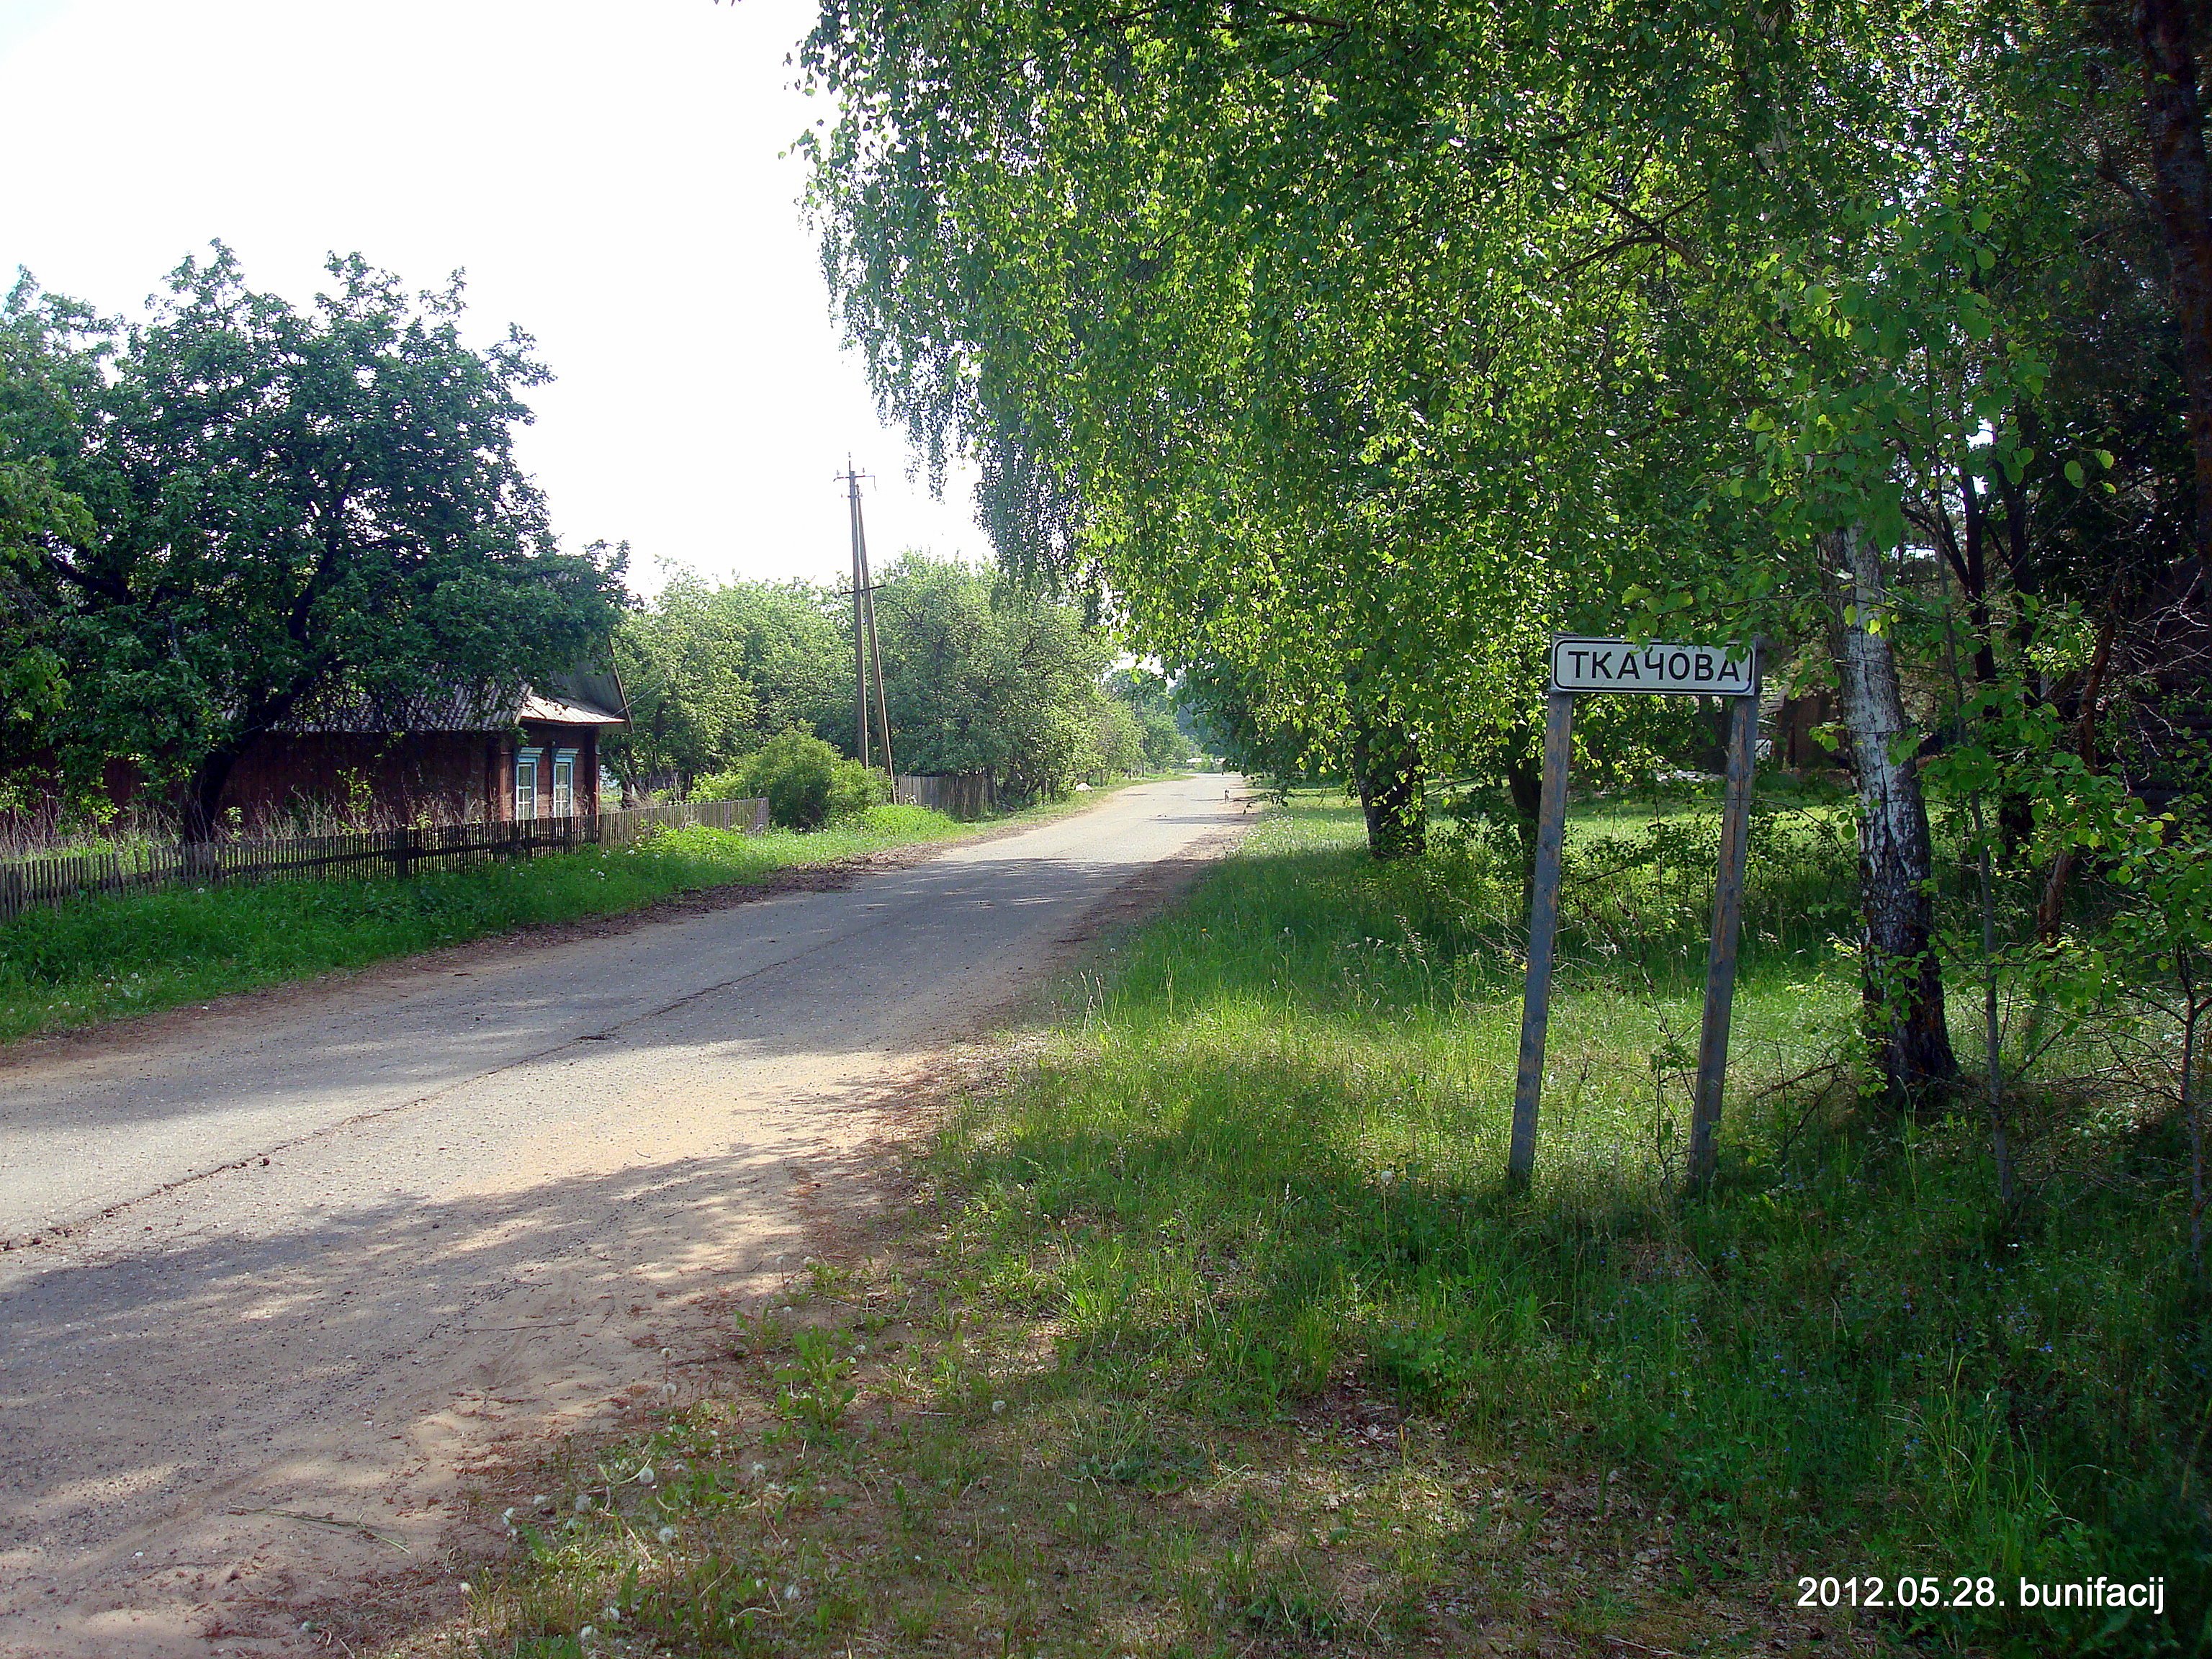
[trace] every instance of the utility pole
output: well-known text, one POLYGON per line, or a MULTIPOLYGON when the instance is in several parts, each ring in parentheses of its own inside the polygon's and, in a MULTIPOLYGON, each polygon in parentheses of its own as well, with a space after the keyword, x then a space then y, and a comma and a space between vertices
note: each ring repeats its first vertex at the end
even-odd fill
POLYGON ((870 723, 863 603, 864 578, 862 565, 860 477, 854 470, 848 454, 847 473, 842 477, 848 487, 848 523, 851 545, 854 645, 855 660, 856 755, 864 767, 871 763, 870 723))
POLYGON ((864 521, 856 505, 854 516, 859 532, 858 546, 861 581, 860 591, 865 605, 869 649, 873 666, 878 741, 882 753, 884 769, 892 787, 894 800, 896 793, 896 778, 887 710, 883 661, 876 619, 873 596, 875 590, 867 556, 864 521))
POLYGON ((873 586, 867 560, 859 475, 848 457, 848 471, 842 476, 848 489, 848 514, 852 549, 856 696, 857 755, 864 766, 872 764, 870 731, 870 659, 872 656, 875 737, 881 751, 883 769, 896 787, 886 705, 880 647, 873 606, 873 586))

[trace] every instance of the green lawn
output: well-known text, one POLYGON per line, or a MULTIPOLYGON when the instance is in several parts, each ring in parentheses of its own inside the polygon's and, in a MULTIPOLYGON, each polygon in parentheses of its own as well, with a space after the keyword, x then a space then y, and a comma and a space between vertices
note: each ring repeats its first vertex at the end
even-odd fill
POLYGON ((961 836, 981 830, 915 806, 879 806, 858 819, 809 835, 778 830, 756 836, 698 827, 672 832, 619 851, 593 849, 394 879, 274 883, 172 889, 77 901, 0 922, 0 1042, 307 977, 521 927, 626 911, 678 893, 758 882, 785 868, 823 864, 881 848, 961 836))
POLYGON ((481 1585, 469 1626, 490 1654, 565 1653, 611 1603, 628 1633, 686 1652, 1228 1654, 1446 1650, 1821 1651, 1840 1623, 1909 1647, 2027 1654, 2200 1651, 2207 1643, 2208 1531, 2202 1476, 2212 1348, 2180 1261, 2177 1134, 2122 1099, 2024 1090, 2018 1140, 2033 1195, 2008 1229, 1972 1117, 1902 1125, 1851 1091, 1849 1077, 1850 852, 1819 814, 1765 822, 1756 859, 1720 1185, 1702 1202, 1679 1193, 1703 956, 1709 822, 1589 824, 1576 841, 1536 1185, 1516 1196, 1502 1180, 1518 1014, 1518 869, 1477 843, 1390 866, 1365 858, 1355 811, 1302 795, 1170 916, 1130 937, 1076 981, 1006 1080, 969 1092, 918 1157, 930 1200, 905 1235, 803 1275, 787 1310, 740 1328, 744 1354, 698 1398, 536 1476, 601 1506, 565 1531, 517 1534, 525 1553, 481 1585), (1796 1611, 1798 1573, 1935 1577, 1943 1598, 2014 1600, 2019 1580, 2166 1579, 2164 1619, 1966 1607, 1873 1614, 1796 1611), (656 1460, 684 1480, 648 1492, 627 1472, 656 1460))

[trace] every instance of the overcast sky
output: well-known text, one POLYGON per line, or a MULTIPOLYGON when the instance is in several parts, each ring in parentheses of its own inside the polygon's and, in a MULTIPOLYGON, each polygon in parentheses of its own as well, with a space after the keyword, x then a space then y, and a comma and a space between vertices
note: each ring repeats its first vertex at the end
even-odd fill
POLYGON ((804 165, 779 155, 824 108, 793 90, 787 58, 811 22, 813 0, 383 0, 367 7, 304 0, 0 0, 0 152, 9 157, 0 204, 0 276, 27 266, 46 288, 131 313, 185 254, 219 237, 238 251, 251 283, 307 301, 328 251, 357 251, 421 288, 465 270, 474 336, 489 340, 514 321, 532 333, 557 382, 533 394, 538 419, 521 441, 566 541, 629 540, 634 586, 653 588, 662 557, 721 575, 836 579, 848 559, 839 472, 848 450, 870 472, 869 543, 878 560, 906 545, 980 558, 988 549, 963 481, 939 504, 908 477, 904 441, 878 423, 857 358, 839 349, 812 241, 799 219, 804 165))

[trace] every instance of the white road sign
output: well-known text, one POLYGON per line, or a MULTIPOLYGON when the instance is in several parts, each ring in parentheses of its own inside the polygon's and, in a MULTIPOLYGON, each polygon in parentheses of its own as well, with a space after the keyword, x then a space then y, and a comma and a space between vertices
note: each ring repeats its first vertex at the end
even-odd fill
POLYGON ((1749 647, 1644 643, 1620 640, 1561 637, 1552 646, 1552 689, 1558 691, 1732 696, 1747 695, 1756 691, 1756 653, 1749 647))

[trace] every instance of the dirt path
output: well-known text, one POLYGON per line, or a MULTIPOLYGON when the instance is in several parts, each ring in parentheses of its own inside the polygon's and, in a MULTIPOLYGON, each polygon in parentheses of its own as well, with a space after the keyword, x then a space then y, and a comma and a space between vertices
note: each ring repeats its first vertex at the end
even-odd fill
POLYGON ((1248 821, 1206 778, 1127 790, 1094 811, 855 883, 586 938, 398 967, 264 1004, 250 1000, 102 1042, 80 1040, 0 1061, 0 1655, 254 1654, 309 1650, 301 1613, 372 1574, 432 1558, 473 1460, 661 1385, 663 1347, 709 1303, 793 1268, 803 1207, 830 1201, 862 1142, 899 1121, 899 1078, 1032 989, 1053 958, 1248 821))

